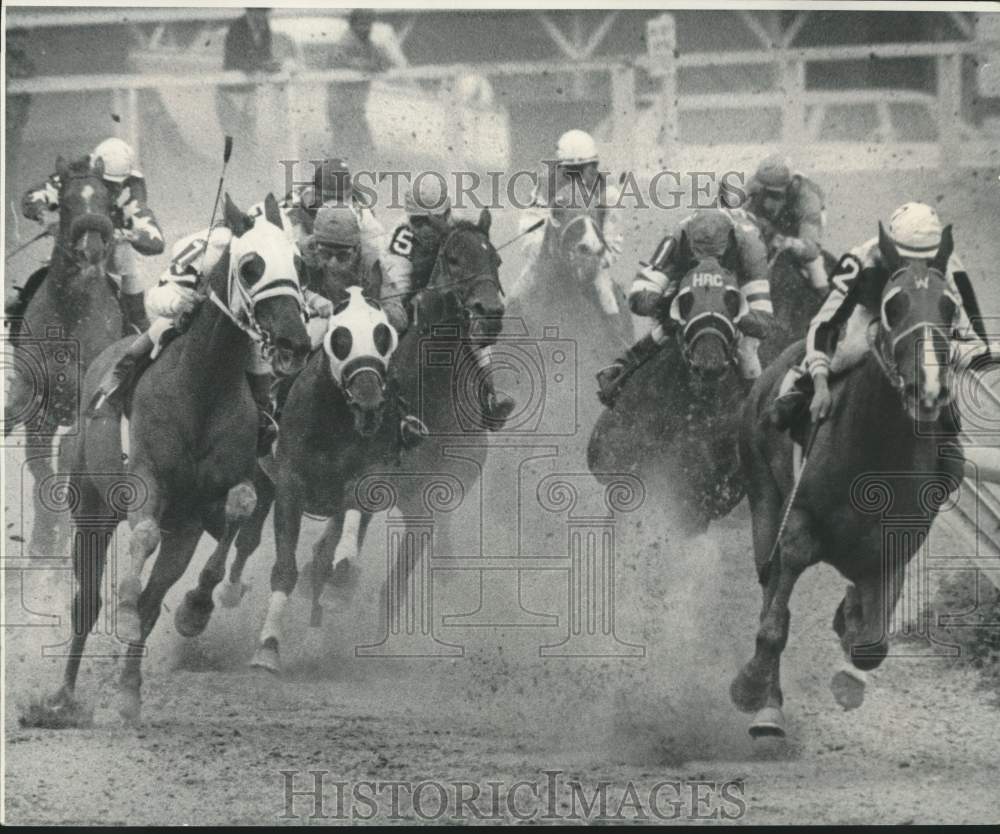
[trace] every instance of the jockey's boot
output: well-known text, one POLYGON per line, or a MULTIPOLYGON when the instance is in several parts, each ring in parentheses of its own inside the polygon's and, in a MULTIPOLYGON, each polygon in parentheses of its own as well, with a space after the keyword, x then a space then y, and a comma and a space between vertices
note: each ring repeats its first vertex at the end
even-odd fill
POLYGON ((490 431, 498 431, 503 427, 516 405, 515 401, 509 396, 501 392, 497 392, 494 387, 491 374, 488 373, 484 375, 482 384, 479 390, 480 407, 483 426, 490 431))
POLYGON ((274 416, 274 406, 271 399, 272 374, 268 373, 258 374, 248 372, 247 376, 253 398, 258 410, 258 424, 257 457, 263 457, 270 453, 272 446, 278 435, 278 425, 274 416))
POLYGON ((127 391, 138 361, 151 352, 155 343, 148 332, 144 331, 132 342, 117 363, 108 369, 98 386, 90 405, 91 413, 100 416, 119 416, 122 412, 124 404, 123 398, 127 391))
POLYGON ((11 285, 6 289, 4 312, 6 317, 11 318, 22 317, 26 308, 25 294, 21 287, 15 285, 11 285))
POLYGON ((598 398, 603 405, 609 408, 613 407, 624 384, 636 370, 656 353, 660 346, 651 335, 646 335, 626 351, 623 357, 617 359, 610 365, 600 370, 596 376, 599 387, 598 398))
POLYGON ((144 292, 132 294, 121 293, 119 300, 123 318, 123 335, 130 335, 135 332, 144 333, 149 329, 150 323, 146 314, 144 303, 144 292))
POLYGON ((802 373, 788 391, 775 398, 771 406, 771 421, 773 426, 780 431, 785 431, 806 418, 814 390, 814 385, 812 377, 809 373, 802 373))

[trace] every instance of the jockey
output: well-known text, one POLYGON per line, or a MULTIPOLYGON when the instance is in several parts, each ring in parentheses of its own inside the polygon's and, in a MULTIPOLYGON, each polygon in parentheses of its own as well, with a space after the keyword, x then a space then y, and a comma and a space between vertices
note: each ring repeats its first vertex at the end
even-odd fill
POLYGON ((703 209, 685 218, 671 234, 662 240, 648 264, 642 263, 628 295, 630 309, 636 315, 656 318, 657 322, 652 331, 637 342, 620 358, 597 374, 599 388, 598 397, 605 406, 612 407, 622 386, 635 370, 651 358, 668 339, 674 323, 667 313, 682 279, 691 266, 687 258, 680 255, 685 236, 695 260, 710 257, 721 260, 728 254, 738 257, 736 276, 750 311, 736 322, 741 334, 737 346, 737 357, 742 377, 750 382, 762 373, 757 351, 760 339, 766 337, 773 315, 767 268, 766 250, 758 228, 741 209, 703 209), (731 235, 735 235, 736 253, 729 253, 731 235))
MULTIPOLYGON (((121 409, 128 382, 139 360, 150 354, 155 359, 163 345, 161 341, 167 330, 184 328, 182 323, 207 297, 204 292, 203 279, 214 268, 226 251, 232 236, 228 228, 216 226, 209 236, 206 230, 190 234, 173 245, 171 263, 160 277, 158 285, 146 293, 146 307, 154 320, 147 330, 134 340, 120 360, 108 370, 98 387, 90 408, 95 413, 111 416, 121 409)), ((276 435, 270 391, 272 380, 270 364, 254 351, 249 361, 248 379, 259 414, 258 455, 267 454, 276 435)), ((327 318, 332 312, 332 302, 320 295, 303 287, 303 297, 310 314, 327 318)))
MULTIPOLYGON (((318 211, 323 206, 349 205, 357 220, 360 234, 361 262, 366 273, 370 273, 381 260, 386 232, 370 207, 366 205, 353 185, 350 171, 344 160, 337 158, 329 158, 321 162, 316 168, 312 184, 291 191, 279 205, 283 214, 289 216, 297 232, 296 243, 301 244, 304 237, 310 233, 318 211)), ((263 212, 262 202, 258 211, 263 212)), ((255 206, 251 213, 259 208, 255 206)))
MULTIPOLYGON (((141 332, 150 327, 143 304, 144 285, 137 274, 133 249, 143 255, 152 256, 163 253, 164 237, 153 213, 146 203, 147 195, 144 177, 135 167, 134 153, 131 147, 121 139, 113 137, 101 142, 91 153, 91 164, 101 159, 104 165, 104 180, 114 204, 112 219, 115 230, 115 244, 110 270, 120 278, 120 303, 126 330, 141 332)), ((22 200, 22 211, 25 216, 50 228, 58 227, 59 193, 61 185, 58 174, 52 174, 45 182, 27 191, 22 200)), ((24 302, 20 299, 7 309, 8 314, 18 314, 24 302)))
MULTIPOLYGON (((408 187, 404 200, 408 221, 396 228, 392 235, 383 263, 384 279, 381 292, 382 305, 390 321, 401 337, 410 325, 410 302, 417 293, 428 285, 436 262, 439 248, 448 234, 453 222, 450 199, 443 181, 437 177, 420 177, 415 190, 408 187)), ((479 395, 481 412, 491 430, 501 427, 516 405, 510 397, 495 391, 491 373, 479 374, 483 382, 479 395)), ((482 367, 487 369, 491 360, 489 346, 478 349, 477 357, 482 367)))
MULTIPOLYGON (((828 382, 829 373, 841 373, 857 365, 869 351, 868 332, 870 323, 879 317, 879 293, 867 292, 867 298, 860 297, 865 293, 848 291, 859 281, 876 284, 879 289, 887 277, 879 242, 875 237, 856 247, 842 258, 832 279, 830 294, 811 322, 806 339, 806 355, 802 367, 793 371, 799 376, 790 389, 775 400, 772 420, 776 427, 783 430, 796 422, 808 402, 813 421, 825 420, 832 403, 828 382), (839 342, 835 338, 842 326, 843 330, 839 342)), ((932 206, 917 202, 910 202, 897 207, 890 219, 888 234, 902 258, 914 260, 932 260, 936 254, 942 238, 942 223, 932 206)), ((956 252, 949 259, 945 277, 956 297, 961 300, 954 330, 955 338, 965 341, 979 339, 990 349, 977 301, 967 273, 956 252)))
MULTIPOLYGON (((610 268, 622 251, 623 233, 619 219, 609 207, 617 204, 620 195, 617 188, 606 181, 606 175, 598 170, 599 162, 597 146, 592 136, 583 130, 573 129, 562 134, 557 143, 556 155, 557 161, 550 206, 541 205, 537 189, 533 205, 522 213, 518 229, 522 233, 540 220, 548 222, 551 206, 589 206, 596 195, 599 201, 597 217, 600 234, 604 248, 602 264, 594 282, 602 308, 609 316, 618 314, 619 308, 613 289, 610 268)), ((523 296, 534 279, 536 265, 545 235, 545 224, 523 237, 522 245, 526 265, 509 293, 511 298, 523 296)))
MULTIPOLYGON (((803 273, 818 292, 826 293, 828 282, 822 254, 822 240, 825 224, 824 195, 819 186, 799 173, 793 172, 787 159, 779 155, 771 155, 763 160, 747 184, 746 197, 741 207, 751 215, 761 231, 770 259, 782 251, 788 251, 803 273)), ((720 202, 733 203, 733 192, 725 191, 720 202)))

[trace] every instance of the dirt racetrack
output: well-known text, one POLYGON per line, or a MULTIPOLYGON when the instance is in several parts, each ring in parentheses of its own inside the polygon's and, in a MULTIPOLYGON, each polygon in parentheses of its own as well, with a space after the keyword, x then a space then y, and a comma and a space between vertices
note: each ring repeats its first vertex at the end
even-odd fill
MULTIPOLYGON (((387 522, 376 519, 363 557, 363 582, 352 604, 331 603, 322 629, 309 629, 306 600, 294 596, 281 679, 246 668, 265 611, 273 543, 270 525, 247 575, 252 587, 239 610, 217 609, 205 635, 187 642, 174 632, 172 612, 211 549, 203 542, 187 574, 169 594, 144 667, 144 717, 139 728, 121 727, 114 706, 115 644, 103 619, 81 671, 80 695, 94 711, 92 727, 60 730, 23 728, 18 721, 33 698, 55 691, 61 672, 60 645, 67 637, 68 572, 31 570, 20 550, 30 529, 29 480, 21 480, 22 452, 6 450, 5 781, 8 823, 180 824, 317 822, 312 799, 285 793, 310 789, 314 771, 323 772, 327 815, 337 815, 335 782, 381 784, 376 821, 476 821, 471 808, 452 801, 456 782, 475 783, 482 792, 473 805, 489 819, 571 821, 583 816, 575 779, 589 797, 603 779, 608 784, 604 818, 643 819, 630 796, 653 822, 649 798, 656 783, 677 780, 682 786, 659 804, 668 820, 731 819, 752 824, 996 822, 1000 724, 992 697, 924 640, 906 640, 872 678, 865 706, 850 713, 837 708, 827 684, 841 657, 830 623, 845 583, 827 567, 809 570, 793 595, 791 637, 782 667, 790 736, 784 744, 753 745, 745 732, 748 720, 728 703, 728 681, 752 651, 759 599, 751 563, 749 525, 745 504, 701 541, 683 542, 672 536, 668 509, 655 505, 655 495, 617 527, 615 630, 620 645, 642 646, 643 656, 543 657, 538 648, 560 643, 569 617, 564 574, 559 569, 488 572, 442 568, 435 576, 434 616, 447 618, 520 602, 510 619, 477 626, 436 618, 435 634, 462 652, 442 657, 358 657, 354 647, 378 642, 377 593, 383 572, 387 522), (436 793, 418 810, 405 792, 395 812, 386 783, 428 781, 445 784, 450 799, 439 817, 436 793), (537 802, 524 787, 519 802, 491 802, 488 783, 503 782, 503 792, 522 780, 539 785, 537 802), (729 786, 729 803, 712 787, 701 804, 689 788, 700 782, 729 786), (513 591, 499 575, 522 577, 513 591)), ((876 222, 906 198, 935 202, 955 236, 988 315, 1000 313, 1000 291, 993 280, 1000 254, 993 221, 1000 213, 997 171, 977 171, 946 179, 934 173, 817 175, 827 190, 831 250, 838 252, 874 233, 876 222)), ((462 554, 471 533, 481 533, 481 555, 508 554, 516 502, 508 479, 521 465, 509 455, 510 440, 493 439, 495 461, 481 496, 489 515, 456 517, 452 556, 462 554)), ((184 186, 153 185, 169 240, 203 222, 215 175, 188 182, 155 156, 146 171, 152 183, 183 179, 184 186)), ((556 408, 579 407, 577 431, 544 442, 558 453, 536 470, 568 473, 584 484, 582 450, 591 426, 592 382, 586 378, 556 408)), ((637 260, 646 257, 677 214, 646 211, 629 216, 625 255, 615 277, 626 283, 637 260)), ((563 554, 565 531, 537 521, 537 535, 516 542, 517 555, 563 554)), ((43 147, 18 170, 21 180, 48 171, 50 148, 43 147)), ((318 522, 304 523, 300 563, 321 530, 318 522)), ((512 235, 515 219, 508 212, 498 217, 494 240, 512 235)), ((520 271, 519 256, 511 251, 502 270, 508 282, 520 271)), ((372 807, 356 801, 344 813, 364 822, 372 807)))

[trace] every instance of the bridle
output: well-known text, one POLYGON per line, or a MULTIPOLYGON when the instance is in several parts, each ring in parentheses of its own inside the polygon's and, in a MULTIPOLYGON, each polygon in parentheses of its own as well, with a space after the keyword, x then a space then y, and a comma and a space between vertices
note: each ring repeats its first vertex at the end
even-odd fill
MULTIPOLYGON (((550 225, 558 233, 550 247, 552 254, 561 258, 565 250, 565 242, 569 231, 579 224, 589 224, 603 248, 607 250, 607 244, 600 229, 599 225, 589 213, 581 213, 561 222, 550 212, 550 225)), ((565 254, 565 259, 568 265, 578 279, 586 268, 598 263, 603 253, 586 253, 577 251, 575 247, 565 254)))
MULTIPOLYGON (((456 301, 465 326, 468 326, 471 314, 458 295, 458 288, 467 287, 466 296, 479 285, 487 283, 494 287, 500 296, 504 295, 497 270, 483 271, 457 278, 453 276, 446 257, 447 247, 457 234, 468 229, 456 228, 449 232, 439 247, 426 289, 430 291, 443 291, 441 295, 452 298, 456 301), (439 281, 440 276, 444 278, 443 282, 439 281)), ((481 233, 495 256, 496 252, 486 234, 481 233)))
POLYGON ((697 314, 694 318, 684 318, 679 310, 683 297, 693 292, 690 286, 682 287, 672 301, 670 308, 670 317, 681 326, 677 335, 682 355, 687 365, 693 368, 693 352, 698 341, 706 336, 714 336, 721 340, 724 346, 727 365, 735 365, 738 336, 737 324, 749 311, 749 306, 745 296, 734 284, 728 282, 723 285, 723 292, 734 291, 740 295, 740 310, 734 319, 718 311, 710 310, 697 314), (700 324, 689 340, 688 335, 696 323, 700 324))
MULTIPOLYGON (((102 248, 100 255, 100 263, 105 264, 114 246, 114 225, 109 215, 95 212, 88 212, 70 221, 66 234, 69 239, 68 246, 61 242, 62 228, 54 243, 54 247, 63 253, 77 268, 82 269, 88 265, 85 258, 85 254, 79 246, 82 239, 89 232, 96 232, 101 236, 102 248)), ((100 180, 96 173, 89 171, 71 171, 65 175, 61 175, 60 202, 63 202, 63 192, 72 180, 100 180)), ((106 188, 102 181, 101 185, 106 188)))

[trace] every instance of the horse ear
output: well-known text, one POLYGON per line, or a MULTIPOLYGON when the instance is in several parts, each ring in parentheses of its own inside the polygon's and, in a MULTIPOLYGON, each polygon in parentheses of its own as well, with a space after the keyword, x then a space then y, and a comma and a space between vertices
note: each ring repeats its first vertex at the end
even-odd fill
POLYGON ((492 217, 490 211, 486 208, 482 208, 478 221, 478 226, 484 233, 488 236, 492 221, 492 217))
POLYGON ((105 165, 103 157, 98 157, 91 167, 94 174, 99 178, 103 179, 105 171, 105 165))
POLYGON ((883 224, 879 221, 879 248, 883 256, 886 265, 889 269, 891 273, 895 273, 900 267, 902 263, 901 257, 895 244, 885 230, 883 224))
POLYGON ((677 256, 677 262, 686 271, 688 266, 696 262, 696 261, 686 230, 681 232, 681 235, 678 247, 677 256))
POLYGON ((279 228, 283 228, 283 222, 280 210, 276 199, 272 193, 268 193, 264 201, 264 215, 266 220, 279 228))
POLYGON ((727 245, 719 264, 726 270, 735 274, 739 272, 740 262, 739 245, 735 228, 731 228, 729 232, 727 245))
POLYGON ((55 166, 57 175, 62 179, 65 180, 69 174, 69 166, 66 160, 62 155, 58 155, 56 161, 55 166))
POLYGON ((953 236, 952 231, 952 225, 950 224, 943 229, 940 243, 937 252, 930 265, 943 275, 946 274, 948 263, 954 250, 953 236))
POLYGON ((235 204, 227 191, 224 198, 224 217, 226 225, 232 232, 235 237, 239 237, 245 233, 252 225, 251 221, 235 204))

